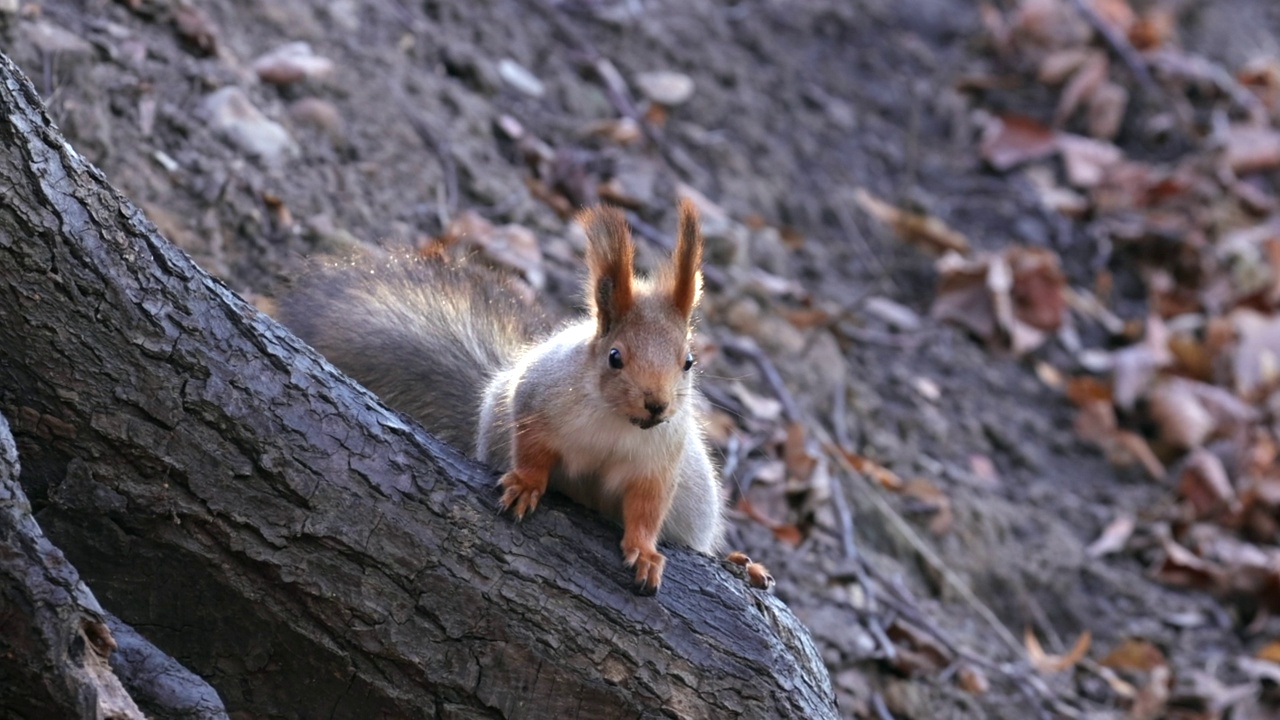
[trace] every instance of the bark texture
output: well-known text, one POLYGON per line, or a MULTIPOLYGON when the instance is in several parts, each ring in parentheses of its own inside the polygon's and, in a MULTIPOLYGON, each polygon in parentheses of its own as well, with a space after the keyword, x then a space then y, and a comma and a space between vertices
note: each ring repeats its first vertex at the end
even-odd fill
POLYGON ((99 605, 74 569, 44 535, 31 515, 29 502, 18 481, 19 469, 16 447, 6 419, 0 413, 0 709, 4 717, 109 718, 113 720, 142 720, 143 716, 110 667, 107 659, 117 646, 99 605))
POLYGON ((520 526, 498 513, 491 475, 386 408, 281 328, 200 270, 64 142, 15 66, 0 58, 0 298, 0 410, 10 414, 24 459, 23 482, 43 508, 40 522, 113 611, 215 686, 231 711, 257 716, 418 717, 835 717, 833 689, 807 633, 775 597, 758 593, 708 558, 670 547, 662 592, 655 598, 635 597, 617 557, 619 530, 553 499, 520 526))

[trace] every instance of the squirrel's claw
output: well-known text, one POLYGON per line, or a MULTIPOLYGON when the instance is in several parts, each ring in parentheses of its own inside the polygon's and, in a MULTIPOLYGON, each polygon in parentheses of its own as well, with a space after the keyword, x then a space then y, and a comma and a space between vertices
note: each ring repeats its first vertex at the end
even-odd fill
POLYGON ((659 588, 665 563, 665 557, 654 549, 645 549, 638 547, 624 548, 624 564, 628 567, 635 567, 636 573, 632 590, 638 595, 650 596, 655 594, 659 588))
POLYGON ((526 513, 533 511, 536 507, 546 487, 541 487, 534 483, 526 482, 523 477, 513 470, 503 475, 498 484, 505 489, 500 502, 503 511, 511 510, 517 519, 523 519, 526 513))

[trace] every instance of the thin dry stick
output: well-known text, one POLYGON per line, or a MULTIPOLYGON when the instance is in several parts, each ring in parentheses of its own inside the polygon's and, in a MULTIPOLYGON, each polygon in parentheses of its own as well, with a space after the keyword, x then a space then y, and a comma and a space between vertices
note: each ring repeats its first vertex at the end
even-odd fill
POLYGON ((1135 77, 1144 91, 1153 95, 1159 95, 1159 90, 1147 68, 1145 60, 1124 35, 1120 34, 1100 16, 1094 10, 1085 0, 1074 0, 1075 7, 1104 39, 1114 52, 1119 56, 1135 77))
MULTIPOLYGON (((1000 621, 986 604, 982 602, 954 572, 946 565, 901 515, 897 513, 874 485, 869 480, 866 484, 870 491, 866 494, 878 509, 921 557, 938 572, 945 582, 955 590, 964 602, 968 605, 991 627, 1006 646, 1020 658, 1023 653, 1022 645, 1000 621)), ((835 453, 836 461, 848 472, 859 477, 864 477, 841 454, 835 453)))
POLYGON ((772 361, 758 346, 753 339, 746 337, 735 337, 723 342, 724 349, 733 353, 744 356, 753 361, 759 369, 773 392, 782 405, 784 417, 788 422, 793 423, 800 420, 800 413, 797 405, 792 395, 783 382, 779 373, 772 361))

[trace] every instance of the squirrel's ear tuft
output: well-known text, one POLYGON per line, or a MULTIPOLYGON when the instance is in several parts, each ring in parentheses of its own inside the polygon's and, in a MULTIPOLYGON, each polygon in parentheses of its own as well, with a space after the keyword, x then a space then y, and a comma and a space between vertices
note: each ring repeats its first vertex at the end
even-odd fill
POLYGON ((634 247, 624 215, 620 210, 610 207, 598 206, 582 211, 576 218, 587 234, 586 260, 589 272, 587 293, 588 299, 598 323, 598 334, 603 335, 613 328, 632 307, 634 302, 633 271, 634 247))
POLYGON ((703 249, 703 238, 700 227, 697 209, 691 200, 684 198, 679 203, 678 237, 676 247, 672 257, 672 300, 677 311, 687 319, 700 299, 702 278, 701 268, 703 249))

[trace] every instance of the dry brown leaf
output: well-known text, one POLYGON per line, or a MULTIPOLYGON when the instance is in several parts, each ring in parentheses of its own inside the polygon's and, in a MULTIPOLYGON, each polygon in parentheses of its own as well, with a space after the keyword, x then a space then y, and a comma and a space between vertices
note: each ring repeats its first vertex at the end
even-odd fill
POLYGON ((990 682, 981 670, 970 664, 964 662, 956 672, 956 682, 961 689, 973 695, 982 695, 990 690, 990 682))
POLYGON ((1057 133, 1046 125, 1028 117, 1016 115, 1006 115, 992 118, 985 128, 981 148, 981 157, 993 168, 1002 172, 1027 162, 1048 157, 1058 151, 1057 133))
POLYGON ((937 264, 939 275, 938 288, 930 313, 936 319, 956 323, 986 341, 993 342, 998 336, 1000 330, 995 303, 988 286, 989 265, 985 259, 967 260, 956 254, 947 254, 937 264))
POLYGON ((932 516, 928 524, 929 531, 936 536, 946 534, 951 529, 953 522, 953 516, 950 499, 943 490, 931 481, 925 478, 913 478, 905 483, 902 489, 903 494, 908 496, 919 502, 932 516))
POLYGON ((1120 464, 1139 463, 1153 480, 1162 480, 1166 474, 1166 470, 1162 462, 1158 459, 1145 438, 1131 431, 1119 431, 1115 437, 1116 443, 1110 454, 1111 461, 1120 464))
POLYGON ((1191 453, 1181 474, 1177 491, 1179 495, 1190 503, 1196 518, 1205 518, 1223 511, 1237 512, 1240 504, 1222 461, 1215 454, 1203 449, 1197 449, 1191 453))
POLYGON ((754 419, 769 423, 776 422, 781 416, 784 407, 779 400, 756 394, 740 382, 735 381, 729 385, 729 392, 741 402, 745 409, 754 419))
POLYGON ((1254 656, 1258 659, 1274 663, 1280 663, 1280 640, 1272 640, 1258 649, 1254 656))
POLYGON ((883 488, 894 491, 901 491, 904 486, 903 480, 892 471, 866 457, 841 448, 833 448, 842 455, 855 470, 871 479, 883 488))
POLYGON ((1069 119, 1082 104, 1089 102, 1098 89, 1106 82, 1109 68, 1109 61, 1104 51, 1098 50, 1085 60, 1064 87, 1054 116, 1054 125, 1060 127, 1069 119))
POLYGON ((1112 139, 1117 136, 1121 128, 1129 100, 1129 93, 1121 84, 1107 81, 1094 91, 1088 102, 1087 111, 1087 125, 1090 135, 1095 138, 1112 139))
POLYGON ((1112 391, 1109 385, 1092 376, 1076 376, 1070 378, 1066 381, 1065 394, 1068 400, 1078 407, 1083 407, 1095 401, 1100 401, 1110 405, 1113 401, 1112 391))
POLYGON ((1280 57, 1273 55, 1263 55, 1249 61, 1236 73, 1237 80, 1263 102, 1273 115, 1280 111, 1280 57))
POLYGON ((1202 589, 1212 589, 1220 586, 1222 571, 1168 537, 1161 537, 1163 556, 1161 563, 1154 570, 1153 575, 1162 582, 1172 585, 1202 589))
POLYGON ((1152 670, 1147 682, 1139 691, 1130 710, 1129 716, 1134 720, 1155 720, 1166 716, 1166 709, 1169 699, 1172 681, 1172 674, 1168 665, 1159 665, 1152 670))
POLYGON ((970 245, 966 237, 948 226, 938 218, 904 210, 875 197, 860 187, 855 193, 855 200, 864 211, 881 222, 891 227, 900 240, 919 246, 937 255, 950 251, 968 254, 970 245))
POLYGON ((1097 15, 1099 19, 1123 35, 1129 32, 1137 20, 1137 15, 1126 0, 1089 0, 1089 4, 1097 15))
POLYGON ((537 290, 545 285, 546 277, 541 250, 537 237, 532 231, 522 226, 512 224, 496 226, 474 211, 468 210, 459 214, 450 224, 445 233, 446 242, 456 242, 472 245, 497 264, 516 270, 537 290))
POLYGON ((1148 394, 1150 413, 1158 428, 1163 441, 1181 450, 1187 450, 1200 447, 1216 430, 1217 422, 1185 382, 1162 382, 1156 384, 1148 394))
POLYGON ((905 672, 912 673, 923 671, 937 673, 952 663, 952 653, 939 643, 934 637, 923 630, 898 617, 884 629, 902 657, 897 660, 897 668, 905 672))
POLYGON ((1136 49, 1144 51, 1157 49, 1170 43, 1174 35, 1176 27, 1176 17, 1170 8, 1157 6, 1147 10, 1130 29, 1128 35, 1129 40, 1136 49))
POLYGON ((763 525, 771 531, 777 539, 794 547, 799 545, 803 538, 803 534, 797 526, 773 520, 757 508, 743 495, 738 501, 737 508, 751 519, 763 525))
POLYGON ((1227 133, 1225 152, 1225 161, 1230 170, 1238 174, 1242 174, 1280 166, 1280 132, 1272 128, 1237 124, 1230 127, 1227 133))
POLYGON ((1086 554, 1092 558, 1101 557, 1123 549, 1136 527, 1136 520, 1132 515, 1124 514, 1113 519, 1104 529, 1097 539, 1086 548, 1086 554))
POLYGON ((817 457, 809 450, 808 433, 807 429, 803 423, 797 421, 790 423, 787 427, 783 451, 783 459, 786 464, 789 482, 807 482, 812 474, 817 463, 817 457))
POLYGON ((1062 655, 1052 655, 1045 653, 1039 641, 1029 627, 1025 632, 1024 639, 1029 661, 1034 669, 1041 674, 1050 674, 1060 672, 1074 667, 1086 654, 1091 644, 1091 632, 1086 630, 1079 637, 1070 651, 1062 655))
POLYGON ((1159 370, 1169 365, 1174 360, 1168 348, 1168 333, 1164 322, 1156 315, 1151 315, 1147 321, 1144 339, 1140 344, 1120 349, 1113 353, 1113 396, 1116 406, 1125 410, 1131 409, 1138 398, 1143 395, 1159 370))
POLYGON ((1147 640, 1139 638, 1126 638, 1113 648, 1105 657, 1098 661, 1100 665, 1119 670, 1149 672, 1159 666, 1167 665, 1166 655, 1154 644, 1147 640))
POLYGON ((1015 317, 1038 330, 1055 331, 1061 327, 1066 306, 1065 296, 1066 280, 1061 270, 1058 255, 1052 251, 1044 248, 1025 248, 1014 246, 1005 252, 1013 273, 1012 297, 1015 317))
POLYGON ((1081 188, 1090 188, 1099 185, 1113 168, 1117 167, 1124 159, 1124 152, 1112 143, 1104 141, 1071 134, 1063 133, 1057 137, 1057 146, 1062 154, 1067 180, 1071 185, 1081 188))
POLYGON ((1280 379, 1280 316, 1268 316, 1248 308, 1238 308, 1228 316, 1235 329, 1237 341, 1231 355, 1231 361, 1235 391, 1242 396, 1248 396, 1264 387, 1275 387, 1280 379))
POLYGON ((1094 56, 1095 52, 1092 48, 1084 47, 1068 47, 1053 52, 1045 56, 1038 65, 1037 78, 1039 82, 1049 85, 1057 85, 1063 83, 1089 59, 1094 56))

